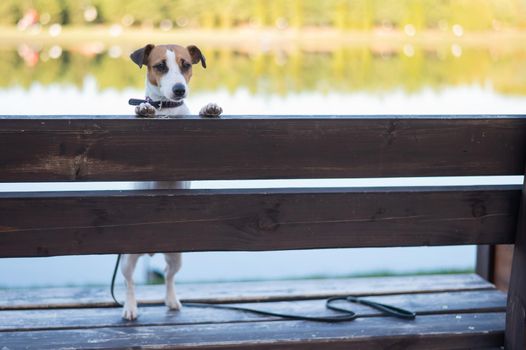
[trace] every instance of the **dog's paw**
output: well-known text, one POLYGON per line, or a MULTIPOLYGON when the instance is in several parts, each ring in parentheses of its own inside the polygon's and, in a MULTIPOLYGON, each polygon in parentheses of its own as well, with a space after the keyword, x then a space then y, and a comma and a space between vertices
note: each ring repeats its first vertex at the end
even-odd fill
POLYGON ((222 108, 218 105, 214 103, 210 103, 206 105, 200 110, 199 115, 203 117, 219 117, 222 113, 223 112, 222 108))
POLYGON ((156 109, 150 104, 146 102, 147 103, 142 103, 139 105, 135 107, 135 111, 136 115, 144 117, 154 117, 156 112, 156 109))
POLYGON ((182 305, 175 295, 171 295, 173 296, 167 296, 165 300, 165 305, 171 310, 177 311, 181 309, 182 307, 182 305))
POLYGON ((138 315, 138 308, 136 304, 132 305, 128 304, 125 304, 123 308, 122 318, 130 321, 137 319, 138 315))

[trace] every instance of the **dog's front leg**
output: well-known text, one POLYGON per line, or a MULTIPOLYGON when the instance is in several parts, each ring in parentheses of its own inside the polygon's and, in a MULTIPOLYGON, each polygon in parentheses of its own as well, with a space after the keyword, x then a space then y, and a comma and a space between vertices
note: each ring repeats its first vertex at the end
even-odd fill
POLYGON ((166 284, 166 292, 165 303, 168 308, 172 310, 181 310, 181 304, 177 297, 175 292, 174 277, 181 267, 182 261, 181 257, 181 253, 166 253, 164 254, 167 265, 166 268, 165 282, 166 284))
POLYGON ((135 291, 133 278, 133 274, 138 260, 141 254, 124 254, 122 257, 121 271, 125 279, 127 291, 126 292, 126 298, 125 303, 123 309, 122 317, 127 320, 133 320, 137 318, 138 314, 138 310, 137 303, 135 295, 135 291))
POLYGON ((154 117, 156 113, 156 109, 149 103, 148 102, 144 102, 139 105, 135 107, 135 111, 136 115, 144 117, 154 117))

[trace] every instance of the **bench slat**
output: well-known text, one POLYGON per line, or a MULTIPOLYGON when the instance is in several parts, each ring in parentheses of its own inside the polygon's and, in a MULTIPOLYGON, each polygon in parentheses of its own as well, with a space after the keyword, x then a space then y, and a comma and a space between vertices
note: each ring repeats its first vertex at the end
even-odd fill
MULTIPOLYGON (((405 294, 441 292, 493 290, 494 286, 476 274, 453 274, 447 275, 380 277, 328 279, 318 280, 242 282, 218 283, 177 284, 177 291, 180 298, 185 301, 194 302, 207 302, 234 303, 326 298, 332 296, 351 295, 374 295, 405 294)), ((0 310, 41 309, 58 308, 93 307, 106 307, 114 305, 109 292, 109 286, 98 287, 44 288, 20 289, 0 289, 0 310)), ((163 285, 142 285, 137 287, 137 297, 140 303, 162 304, 165 290, 163 285)), ((121 286, 117 286, 116 295, 121 297, 125 295, 125 289, 121 286)))
POLYGON ((232 190, 197 190, 48 193, 0 193, 0 257, 45 256, 54 255, 183 251, 250 251, 287 249, 478 244, 505 244, 513 242, 516 218, 520 195, 520 186, 482 186, 478 187, 413 187, 401 188, 232 190))
MULTIPOLYGON (((211 323, 249 322, 267 320, 282 320, 277 318, 227 310, 184 307, 183 312, 167 312, 166 306, 140 307, 140 318, 134 322, 123 322, 121 318, 122 308, 88 308, 0 311, 0 331, 66 329, 73 329, 101 327, 118 327, 127 326, 132 327, 154 325, 177 325, 211 323)), ((504 293, 496 290, 414 294, 374 296, 369 299, 412 310, 420 315, 428 314, 506 312, 506 297, 504 293)), ((325 299, 319 300, 281 301, 258 303, 246 303, 234 305, 242 306, 275 312, 303 315, 330 316, 335 314, 325 307, 325 299)), ((379 311, 357 304, 341 303, 342 307, 349 308, 360 315, 369 317, 383 316, 379 311)))
POLYGON ((59 118, 51 116, 1 116, 0 121, 0 182, 41 181, 119 181, 230 179, 313 178, 489 175, 522 175, 526 149, 526 118, 517 116, 446 116, 389 116, 367 117, 326 116, 298 117, 274 116, 251 117, 247 116, 225 117, 220 120, 186 119, 140 119, 132 117, 96 116, 71 116, 59 118))
POLYGON ((120 327, 87 329, 13 332, 0 332, 3 346, 9 348, 40 349, 79 349, 108 348, 115 349, 124 348, 143 349, 181 349, 185 348, 202 349, 334 349, 340 350, 355 347, 362 349, 380 349, 401 348, 401 343, 404 349, 467 349, 502 346, 503 337, 505 313, 482 313, 455 315, 456 314, 420 316, 414 321, 401 320, 390 317, 375 317, 361 318, 349 323, 325 324, 314 322, 284 321, 166 326, 120 327))

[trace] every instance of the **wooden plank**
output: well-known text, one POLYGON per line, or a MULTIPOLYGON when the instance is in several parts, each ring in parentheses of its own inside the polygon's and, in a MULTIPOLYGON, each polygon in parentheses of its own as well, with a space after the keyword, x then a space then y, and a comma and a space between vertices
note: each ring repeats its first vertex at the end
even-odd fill
MULTIPOLYGON (((93 308, 22 310, 11 311, 5 310, 0 312, 0 332, 20 330, 79 329, 80 328, 167 325, 185 325, 192 324, 245 322, 279 320, 280 318, 257 315, 238 311, 185 307, 179 312, 168 312, 165 306, 152 306, 150 307, 140 307, 140 318, 133 322, 121 320, 121 308, 93 308)), ((450 314, 496 312, 505 312, 506 306, 506 294, 496 290, 475 291, 395 295, 377 296, 367 299, 411 310, 421 315, 428 314, 450 314)), ((243 303, 235 305, 282 313, 315 316, 330 316, 335 313, 325 308, 325 298, 314 300, 282 301, 258 303, 243 303)), ((362 317, 370 317, 383 316, 380 312, 362 305, 339 302, 340 306, 351 309, 362 317)))
POLYGON ((352 322, 332 324, 314 322, 286 321, 259 322, 170 326, 121 327, 42 331, 1 332, 2 345, 9 349, 23 348, 28 350, 65 349, 130 349, 305 349, 388 349, 467 349, 502 346, 503 340, 505 313, 500 313, 456 314, 421 316, 413 321, 402 320, 388 317, 376 317, 360 318, 352 322))
MULTIPOLYGON (((494 286, 475 274, 454 274, 450 275, 430 275, 416 276, 351 278, 312 280, 215 283, 177 284, 177 292, 182 301, 197 302, 235 303, 325 298, 332 296, 351 295, 378 295, 420 293, 485 290, 494 289, 494 286)), ((99 287, 52 288, 13 289, 0 289, 0 310, 19 309, 93 307, 105 307, 114 305, 109 292, 109 286, 99 287)), ((164 296, 164 285, 146 285, 136 287, 137 297, 140 303, 162 304, 164 296)), ((117 286, 116 293, 117 297, 124 296, 125 291, 123 287, 117 286)))
POLYGON ((509 350, 526 350, 526 254, 526 178, 523 186, 522 197, 518 218, 512 264, 511 274, 508 293, 506 323, 505 348, 509 350))
POLYGON ((323 248, 444 245, 510 243, 513 239, 520 192, 517 186, 478 186, 474 187, 422 187, 388 188, 210 190, 114 191, 48 193, 0 193, 0 257, 42 256, 81 254, 167 252, 172 251, 248 251, 323 248))
POLYGON ((526 118, 522 116, 273 116, 226 116, 220 119, 181 118, 165 119, 139 119, 132 116, 1 116, 0 124, 0 182, 118 180, 130 181, 169 180, 306 178, 429 176, 482 175, 520 175, 526 154, 526 118))
POLYGON ((506 292, 508 291, 511 272, 513 253, 514 245, 496 245, 495 248, 495 262, 494 266, 495 272, 494 283, 499 290, 506 292))
POLYGON ((494 282, 494 273, 495 265, 494 267, 495 257, 495 245, 477 245, 476 262, 476 273, 485 279, 491 282, 494 282))

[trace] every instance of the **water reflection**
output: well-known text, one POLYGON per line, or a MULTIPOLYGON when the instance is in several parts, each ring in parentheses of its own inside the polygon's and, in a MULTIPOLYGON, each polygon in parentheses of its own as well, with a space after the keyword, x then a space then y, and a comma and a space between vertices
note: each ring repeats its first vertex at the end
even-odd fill
MULTIPOLYGON (((483 87, 489 85, 499 94, 525 96, 526 92, 526 46, 482 47, 452 42, 432 48, 414 44, 341 47, 334 50, 312 50, 296 49, 254 52, 230 49, 204 50, 210 66, 205 75, 196 69, 192 89, 199 92, 227 89, 230 93, 244 88, 252 94, 264 95, 275 94, 283 96, 294 93, 314 91, 323 93, 336 92, 365 92, 369 94, 381 94, 396 90, 413 93, 429 88, 436 90, 466 85, 483 87)), ((43 85, 58 84, 69 86, 82 87, 87 77, 94 77, 99 90, 133 88, 142 88, 145 79, 127 57, 132 48, 115 45, 107 47, 95 43, 74 48, 62 47, 58 45, 42 46, 19 44, 16 50, 6 49, 0 50, 0 66, 4 67, 0 76, 0 88, 21 86, 27 89, 36 82, 43 85)))
MULTIPOLYGON (((189 104, 194 111, 206 103, 217 100, 228 114, 332 114, 481 113, 524 113, 526 107, 526 47, 522 45, 483 46, 459 41, 432 45, 420 45, 413 43, 343 46, 330 49, 290 47, 272 50, 214 49, 204 51, 210 65, 206 72, 199 68, 195 70, 189 104)), ((126 104, 127 98, 143 96, 144 74, 127 57, 133 47, 95 43, 72 47, 59 44, 41 45, 22 43, 13 47, 0 49, 0 100, 11 102, 3 106, 2 114, 129 114, 133 110, 126 104)), ((474 247, 337 250, 300 252, 240 253, 213 253, 187 254, 185 266, 178 278, 183 281, 231 280, 262 278, 300 277, 308 274, 337 276, 380 271, 397 272, 414 272, 415 260, 423 270, 451 269, 458 270, 473 268, 474 247)), ((0 286, 84 284, 89 283, 105 284, 109 281, 113 257, 107 256, 41 258, 36 265, 33 259, 3 259, 0 263, 0 286)), ((151 269, 162 270, 162 256, 141 260, 139 281, 144 282, 145 272, 151 269)), ((2 184, 0 191, 36 190, 26 184, 2 184)), ((229 187, 233 184, 204 182, 195 184, 194 188, 229 187)), ((353 180, 354 185, 383 185, 369 180, 353 180)), ((349 180, 339 186, 351 186, 349 180)), ((417 180, 405 179, 414 185, 417 180)), ((317 182, 310 186, 325 185, 317 182)))

